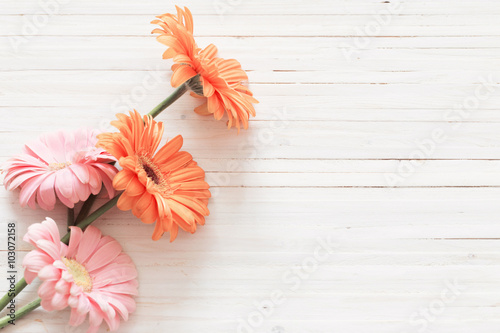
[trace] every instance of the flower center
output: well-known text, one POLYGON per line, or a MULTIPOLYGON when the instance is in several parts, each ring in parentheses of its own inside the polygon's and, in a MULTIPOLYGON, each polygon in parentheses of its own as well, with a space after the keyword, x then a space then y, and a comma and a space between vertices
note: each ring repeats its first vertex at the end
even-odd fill
POLYGON ((62 260, 65 265, 68 269, 69 273, 73 276, 74 282, 79 286, 86 292, 90 292, 92 289, 92 279, 89 274, 85 267, 73 259, 69 259, 64 257, 62 260))
POLYGON ((53 171, 55 171, 63 169, 72 164, 70 163, 72 162, 67 162, 63 163, 51 163, 48 165, 50 170, 53 171))
POLYGON ((155 184, 159 185, 160 183, 160 178, 156 173, 154 169, 154 168, 149 165, 145 164, 142 165, 142 166, 147 175, 155 184))
POLYGON ((165 195, 169 195, 173 192, 167 179, 161 171, 159 167, 153 163, 151 159, 147 156, 141 155, 143 156, 138 156, 138 161, 141 167, 145 172, 148 178, 155 184, 157 189, 165 195))

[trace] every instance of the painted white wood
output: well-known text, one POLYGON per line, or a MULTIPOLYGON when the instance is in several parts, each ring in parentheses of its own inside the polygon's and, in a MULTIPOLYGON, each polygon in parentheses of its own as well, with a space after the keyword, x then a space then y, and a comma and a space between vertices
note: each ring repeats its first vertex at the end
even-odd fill
MULTIPOLYGON (((209 204, 210 216, 194 235, 180 233, 176 242, 151 241, 152 226, 140 223, 131 213, 113 209, 95 223, 105 233, 116 237, 138 266, 140 286, 137 310, 119 332, 188 332, 331 333, 495 332, 499 330, 500 190, 500 4, 494 0, 472 1, 424 0, 412 1, 346 0, 284 1, 190 0, 184 2, 194 14, 196 39, 199 45, 217 44, 221 56, 238 59, 248 72, 250 87, 260 101, 248 131, 226 131, 224 122, 198 116, 192 110, 199 102, 186 95, 158 118, 165 123, 166 136, 184 135, 185 147, 204 169, 214 194, 209 204), (332 240, 332 253, 314 267, 314 255, 319 245, 332 240), (280 304, 268 303, 275 291, 282 291, 284 299, 280 304), (476 97, 478 104, 466 111, 463 103, 474 103, 476 97), (442 134, 440 140, 433 140, 436 131, 442 134)), ((171 62, 160 59, 164 49, 150 34, 153 16, 173 10, 175 4, 162 1, 4 1, 0 1, 0 163, 20 151, 24 142, 35 139, 41 132, 83 126, 108 130, 115 113, 131 108, 147 113, 172 90, 169 83, 171 62), (45 20, 35 29, 30 25, 36 20, 45 20)), ((0 198, 0 292, 6 290, 6 224, 15 220, 19 237, 24 234, 29 224, 49 216, 60 222, 62 232, 67 214, 62 206, 51 212, 18 207, 18 192, 8 193, 1 187, 0 198)), ((38 309, 7 331, 24 332, 85 332, 67 327, 68 311, 51 313, 38 309)), ((36 296, 36 284, 21 294, 19 304, 25 304, 36 296)), ((18 241, 18 264, 31 247, 18 241)))

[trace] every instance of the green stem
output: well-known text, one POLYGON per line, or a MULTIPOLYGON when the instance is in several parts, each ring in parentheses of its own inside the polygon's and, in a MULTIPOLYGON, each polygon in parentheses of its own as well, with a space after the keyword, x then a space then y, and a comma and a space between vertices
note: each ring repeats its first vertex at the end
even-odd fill
POLYGON ((30 312, 39 307, 41 303, 41 299, 39 297, 38 299, 22 307, 22 308, 15 312, 15 314, 14 318, 12 318, 8 315, 0 319, 0 328, 3 328, 10 324, 9 321, 14 320, 20 319, 21 318, 30 312))
POLYGON ((4 309, 9 303, 9 302, 17 296, 27 285, 27 284, 24 278, 21 279, 21 280, 17 282, 13 291, 13 293, 10 289, 0 300, 0 311, 4 309))
MULTIPOLYGON (((76 226, 82 229, 84 229, 107 211, 115 206, 121 194, 116 196, 112 199, 106 203, 80 222, 76 226)), ((23 277, 15 286, 15 292, 11 293, 7 292, 0 300, 0 311, 28 285, 23 277)), ((61 237, 61 242, 68 244, 70 237, 69 231, 62 239, 61 237)), ((37 307, 33 307, 35 308, 28 310, 28 312, 32 310, 37 307)))
POLYGON ((74 208, 68 208, 67 217, 67 224, 68 228, 75 225, 75 213, 74 208))
MULTIPOLYGON (((82 229, 84 229, 88 226, 107 211, 115 206, 121 194, 116 196, 112 199, 100 207, 87 217, 85 218, 79 223, 76 226, 82 229)), ((70 233, 68 232, 62 239, 61 237, 61 242, 68 244, 70 237, 70 233)))
POLYGON ((95 195, 91 194, 87 200, 84 203, 81 208, 79 213, 76 218, 74 226, 81 222, 84 218, 88 216, 89 212, 97 197, 97 195, 95 195))
POLYGON ((174 90, 174 92, 164 100, 150 112, 147 114, 154 118, 159 114, 166 108, 172 104, 186 92, 187 92, 188 88, 186 84, 184 83, 174 90))

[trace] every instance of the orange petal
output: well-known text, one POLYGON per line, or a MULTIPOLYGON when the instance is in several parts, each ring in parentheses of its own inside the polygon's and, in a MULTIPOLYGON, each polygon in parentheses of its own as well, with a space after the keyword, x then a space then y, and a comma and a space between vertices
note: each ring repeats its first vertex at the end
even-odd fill
POLYGON ((203 116, 207 116, 212 114, 208 108, 208 106, 206 102, 202 104, 194 109, 194 112, 198 114, 203 116))
POLYGON ((172 214, 175 224, 177 224, 179 227, 185 231, 192 233, 194 233, 196 230, 196 223, 190 224, 189 224, 175 213, 173 212, 172 214))
POLYGON ((185 165, 191 161, 192 161, 192 157, 190 153, 183 151, 179 151, 181 152, 178 152, 172 156, 170 158, 166 163, 160 166, 162 171, 165 172, 170 172, 176 169, 185 165))
POLYGON ((155 241, 160 239, 164 232, 160 223, 156 223, 154 231, 152 237, 153 241, 154 239, 155 241))
POLYGON ((119 163, 122 168, 131 170, 135 170, 137 161, 137 158, 134 156, 126 156, 128 157, 123 157, 119 159, 119 163))
POLYGON ((126 193, 122 193, 118 200, 117 205, 117 207, 121 210, 126 211, 131 209, 136 201, 136 198, 128 196, 126 193))
POLYGON ((178 231, 179 228, 177 224, 173 224, 171 229, 170 232, 170 242, 173 242, 176 238, 177 237, 178 231))
POLYGON ((181 66, 177 68, 176 69, 172 75, 171 80, 171 84, 174 88, 179 86, 191 78, 197 75, 197 73, 189 66, 181 66))
POLYGON ((190 181, 192 182, 181 183, 179 189, 184 190, 195 190, 208 189, 210 186, 204 181, 190 181))
POLYGON ((144 211, 140 217, 141 221, 147 224, 149 224, 154 223, 157 219, 158 221, 158 211, 157 206, 155 201, 154 204, 149 205, 144 211))
POLYGON ((206 97, 209 97, 213 95, 215 91, 215 90, 211 83, 207 80, 202 78, 203 91, 203 95, 206 97))
POLYGON ((205 172, 199 167, 191 167, 193 168, 180 169, 177 171, 172 172, 172 173, 169 179, 172 183, 186 182, 198 179, 204 179, 205 175, 205 172))
POLYGON ((202 51, 201 52, 205 57, 212 58, 216 56, 218 51, 216 46, 214 44, 210 44, 202 51))
POLYGON ((168 142, 158 151, 154 157, 154 163, 156 163, 160 165, 166 163, 169 158, 180 150, 183 144, 183 137, 180 135, 178 135, 168 142))
POLYGON ((176 196, 172 196, 172 200, 174 200, 180 203, 185 206, 191 210, 199 213, 199 214, 207 216, 210 213, 207 207, 199 201, 193 198, 188 197, 184 196, 180 196, 174 195, 176 196))
POLYGON ((147 192, 144 192, 144 193, 136 202, 132 209, 132 211, 134 215, 140 218, 143 213, 152 205, 155 204, 155 200, 153 199, 152 195, 147 192))
POLYGON ((125 190, 130 181, 135 177, 135 173, 127 169, 125 169, 118 172, 113 179, 113 187, 117 190, 125 190))
POLYGON ((179 216, 183 221, 190 225, 194 225, 195 223, 195 218, 193 212, 188 208, 182 204, 174 200, 170 199, 169 201, 168 199, 168 206, 171 208, 172 212, 179 216))
POLYGON ((127 195, 132 196, 138 196, 143 194, 145 190, 145 188, 144 186, 139 180, 136 176, 134 176, 129 183, 126 188, 126 191, 127 195))

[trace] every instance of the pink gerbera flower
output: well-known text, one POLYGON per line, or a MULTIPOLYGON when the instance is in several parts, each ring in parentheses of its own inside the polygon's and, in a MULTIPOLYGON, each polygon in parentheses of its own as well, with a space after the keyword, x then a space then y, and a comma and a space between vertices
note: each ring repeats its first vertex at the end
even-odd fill
POLYGON ((69 306, 71 310, 70 325, 75 326, 82 324, 88 313, 90 326, 87 333, 96 332, 104 319, 111 331, 117 330, 120 322, 120 316, 126 321, 128 317, 135 309, 135 302, 132 296, 137 294, 137 270, 130 257, 123 252, 119 243, 113 238, 109 236, 102 236, 100 231, 96 227, 90 226, 83 232, 79 227, 71 227, 71 233, 69 245, 62 243, 56 223, 50 217, 41 223, 37 223, 30 226, 24 240, 34 245, 36 249, 28 253, 22 262, 25 269, 25 279, 29 285, 37 275, 43 282, 39 288, 38 294, 41 299, 41 306, 48 311, 61 310, 69 306))
POLYGON ((86 200, 91 194, 98 194, 104 184, 111 199, 115 193, 111 182, 117 172, 116 168, 109 163, 116 160, 102 148, 95 148, 97 131, 81 129, 73 132, 58 132, 42 135, 39 140, 25 146, 22 154, 7 161, 3 171, 6 175, 4 181, 6 189, 11 190, 21 187, 20 202, 23 207, 27 205, 32 208, 36 208, 35 202, 44 210, 53 210, 57 198, 69 208, 73 208, 75 203, 86 200))

